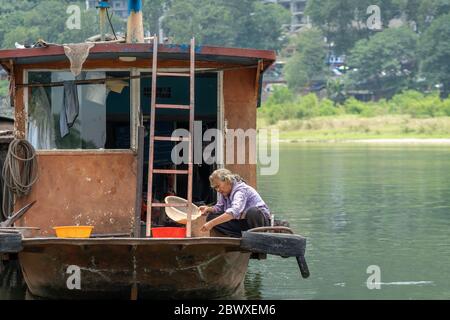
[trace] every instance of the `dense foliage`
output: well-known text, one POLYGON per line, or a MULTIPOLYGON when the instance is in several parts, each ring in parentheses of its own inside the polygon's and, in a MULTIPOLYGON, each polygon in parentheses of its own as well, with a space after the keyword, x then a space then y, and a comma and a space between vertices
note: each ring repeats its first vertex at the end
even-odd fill
POLYGON ((382 98, 388 99, 405 90, 409 89, 429 92, 438 89, 442 98, 446 98, 450 92, 450 1, 444 0, 308 0, 306 10, 312 23, 313 29, 303 31, 293 40, 295 52, 288 61, 285 74, 289 87, 299 93, 305 92, 305 86, 311 88, 311 80, 315 78, 329 84, 327 92, 330 98, 337 102, 341 102, 347 98, 342 96, 342 92, 361 91, 369 92, 375 100, 382 98), (345 61, 348 72, 342 76, 333 75, 325 57, 321 62, 317 59, 324 57, 324 49, 329 54, 345 56, 345 61), (378 6, 381 25, 375 29, 368 25, 373 12, 366 9, 374 5, 378 6), (320 41, 317 29, 321 32, 324 40, 320 41), (314 37, 316 41, 307 41, 314 37))
MULTIPOLYGON (((143 12, 145 29, 153 34, 158 33, 158 19, 163 16, 161 23, 166 35, 178 43, 187 43, 192 36, 197 37, 197 43, 202 44, 269 49, 280 49, 283 42, 282 24, 289 22, 290 16, 288 11, 279 5, 271 3, 265 4, 258 0, 241 0, 237 1, 221 0, 144 0, 143 12)), ((55 43, 80 42, 91 36, 99 33, 97 10, 85 10, 85 1, 53 0, 20 0, 16 1, 0 0, 0 48, 13 48, 15 43, 33 43, 40 39, 55 43), (66 12, 69 5, 78 5, 81 9, 81 29, 69 30, 66 26, 66 22, 70 15, 66 12)), ((125 32, 126 22, 113 15, 113 24, 117 32, 125 32)))
POLYGON ((377 101, 363 102, 352 97, 347 99, 341 104, 336 104, 327 98, 319 99, 316 94, 312 93, 302 96, 295 97, 286 87, 278 87, 259 111, 259 116, 268 120, 269 124, 274 124, 280 120, 295 119, 307 119, 316 117, 346 115, 355 115, 365 117, 372 117, 386 115, 409 115, 414 118, 424 118, 444 116, 450 116, 450 96, 446 99, 440 99, 438 92, 434 92, 426 94, 413 90, 407 90, 395 95, 390 100, 382 99, 377 101))
MULTIPOLYGON (((389 99, 405 90, 428 92, 439 90, 441 98, 446 98, 450 91, 450 0, 308 0, 305 11, 313 25, 290 38, 284 34, 282 26, 290 21, 290 12, 278 4, 257 0, 144 0, 143 12, 146 31, 155 34, 162 27, 165 35, 170 37, 174 43, 187 43, 192 36, 196 36, 197 44, 274 49, 280 52, 291 52, 283 58, 288 58, 285 70, 285 77, 294 95, 325 87, 327 97, 335 103, 342 104, 350 97, 352 91, 369 91, 375 100, 383 98, 389 99), (344 54, 348 69, 339 76, 333 73, 328 63, 329 54, 337 55, 344 54), (374 5, 380 7, 380 30, 368 27, 371 12, 367 8, 374 5), (395 27, 390 23, 395 20, 402 22, 403 27, 395 27)), ((79 42, 99 32, 97 10, 85 10, 85 0, 0 0, 0 48, 12 48, 17 43, 33 43, 40 39, 55 43, 79 42), (81 9, 81 29, 69 30, 66 23, 70 15, 67 11, 68 5, 78 4, 81 9)), ((113 22, 115 31, 125 33, 126 22, 114 15, 113 22)))

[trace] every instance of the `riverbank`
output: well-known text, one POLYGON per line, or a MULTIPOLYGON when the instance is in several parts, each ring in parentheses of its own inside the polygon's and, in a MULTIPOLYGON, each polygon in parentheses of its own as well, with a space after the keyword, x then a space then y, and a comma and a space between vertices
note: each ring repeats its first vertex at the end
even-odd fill
POLYGON ((279 142, 341 142, 380 143, 431 144, 450 144, 450 117, 422 118, 413 118, 408 115, 393 115, 365 118, 352 115, 341 115, 343 116, 324 117, 320 117, 303 120, 284 120, 280 121, 274 125, 269 125, 265 119, 260 117, 257 122, 258 128, 279 129, 279 142))

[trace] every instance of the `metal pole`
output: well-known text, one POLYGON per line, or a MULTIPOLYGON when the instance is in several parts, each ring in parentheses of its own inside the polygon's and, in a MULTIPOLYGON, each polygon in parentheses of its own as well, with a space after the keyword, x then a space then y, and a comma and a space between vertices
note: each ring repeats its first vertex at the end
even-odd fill
POLYGON ((99 10, 100 31, 101 37, 101 41, 105 41, 105 28, 107 16, 107 11, 110 7, 108 0, 102 0, 104 1, 99 1, 99 2, 96 8, 100 9, 99 10))
POLYGON ((127 37, 127 43, 144 43, 144 30, 143 26, 142 5, 142 0, 128 0, 128 14, 127 37))

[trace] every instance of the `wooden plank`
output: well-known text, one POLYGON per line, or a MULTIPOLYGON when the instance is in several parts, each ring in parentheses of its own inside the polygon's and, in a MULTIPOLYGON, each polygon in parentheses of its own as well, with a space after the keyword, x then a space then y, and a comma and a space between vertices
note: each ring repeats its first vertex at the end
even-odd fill
POLYGON ((190 74, 188 73, 183 73, 167 72, 159 72, 158 71, 157 76, 161 76, 178 77, 190 77, 190 74))
POLYGON ((160 174, 189 174, 189 170, 182 170, 164 169, 153 169, 153 173, 160 174))
POLYGON ((205 244, 212 245, 223 245, 230 246, 230 249, 240 250, 241 239, 228 237, 208 237, 191 239, 187 238, 172 239, 156 238, 142 238, 138 239, 134 238, 88 238, 80 239, 58 238, 51 238, 48 237, 44 238, 27 238, 22 241, 24 248, 29 246, 53 244, 60 244, 77 246, 82 245, 118 245, 133 246, 137 245, 148 246, 160 246, 185 245, 200 246, 205 244))
POLYGON ((16 232, 4 232, 0 233, 0 254, 9 253, 17 253, 21 251, 22 251, 23 247, 22 246, 22 237, 20 233, 16 232))
MULTIPOLYGON (((203 46, 196 53, 201 56, 206 55, 233 57, 237 57, 252 58, 268 60, 272 62, 276 61, 276 52, 272 50, 265 50, 221 47, 203 46)), ((43 57, 48 56, 63 56, 65 55, 63 46, 58 45, 45 48, 13 49, 0 50, 0 60, 15 58, 43 57)), ((129 55, 135 53, 149 53, 152 49, 152 44, 137 43, 133 44, 127 43, 100 43, 95 45, 90 51, 90 54, 111 53, 123 53, 129 55)), ((185 47, 180 45, 161 45, 160 52, 163 53, 185 53, 186 51, 185 47)))
MULTIPOLYGON (((130 237, 130 233, 107 233, 103 234, 91 234, 90 238, 108 238, 117 237, 126 238, 130 237)), ((136 238, 139 238, 135 236, 133 236, 136 238)))
POLYGON ((258 97, 260 89, 260 78, 263 71, 263 62, 264 61, 260 60, 258 61, 258 65, 256 73, 255 85, 255 89, 254 98, 256 102, 258 101, 258 97))
POLYGON ((138 126, 138 140, 137 161, 138 159, 137 168, 137 179, 136 184, 137 182, 136 193, 135 215, 134 228, 134 237, 139 238, 142 236, 140 235, 141 217, 142 197, 144 162, 144 142, 145 130, 143 126, 138 126))
MULTIPOLYGON (((125 62, 118 60, 112 60, 97 59, 93 60, 87 60, 83 65, 83 70, 105 68, 148 68, 151 63, 151 59, 138 59, 133 62, 125 62)), ((68 61, 56 61, 51 63, 45 62, 37 64, 27 64, 19 65, 24 69, 30 70, 33 69, 70 69, 70 62, 68 61)), ((228 68, 243 68, 240 65, 228 63, 222 63, 211 61, 199 61, 195 64, 197 68, 219 69, 228 68)), ((158 68, 189 68, 189 61, 175 60, 169 60, 165 61, 158 61, 158 68)))
POLYGON ((151 232, 151 217, 152 209, 151 205, 153 202, 152 188, 153 178, 154 154, 154 148, 155 116, 156 97, 157 75, 157 67, 158 45, 158 39, 155 35, 153 42, 152 76, 151 101, 150 135, 149 152, 149 166, 148 183, 147 202, 147 206, 146 229, 146 236, 150 238, 151 232))
POLYGON ((190 111, 189 126, 190 138, 188 157, 188 180, 187 197, 187 201, 189 208, 187 214, 186 235, 189 239, 192 235, 192 205, 193 171, 193 137, 194 127, 195 93, 195 38, 192 38, 190 44, 190 111))
POLYGON ((188 207, 188 204, 187 203, 181 204, 177 203, 179 204, 175 204, 171 203, 173 204, 163 203, 152 203, 152 207, 188 207))
POLYGON ((171 137, 159 136, 155 136, 154 139, 156 141, 167 141, 178 142, 185 141, 189 141, 191 140, 187 137, 171 137))
MULTIPOLYGON (((26 102, 24 101, 25 97, 24 98, 26 88, 18 88, 14 90, 13 95, 15 95, 10 98, 13 99, 15 112, 15 120, 14 124, 15 134, 15 138, 20 139, 25 139, 25 135, 26 127, 27 117, 25 109, 26 102)), ((14 64, 12 64, 12 72, 14 79, 10 80, 16 83, 22 82, 24 73, 22 68, 16 68, 14 64)))
POLYGON ((185 105, 167 104, 158 104, 157 103, 156 108, 163 109, 175 109, 186 110, 190 110, 190 105, 185 105))

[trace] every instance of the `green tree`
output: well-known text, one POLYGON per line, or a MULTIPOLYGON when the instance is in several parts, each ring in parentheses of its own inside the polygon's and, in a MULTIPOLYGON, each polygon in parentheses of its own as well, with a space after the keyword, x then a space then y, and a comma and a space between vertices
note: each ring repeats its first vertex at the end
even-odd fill
POLYGON ((447 14, 435 19, 430 26, 421 37, 419 44, 421 60, 421 64, 420 66, 421 72, 427 79, 430 84, 439 84, 443 85, 440 89, 442 99, 448 96, 450 92, 450 14, 447 14))
POLYGON ((164 20, 164 27, 170 37, 177 43, 187 43, 191 37, 195 36, 199 44, 241 47, 252 47, 262 49, 280 49, 282 42, 282 24, 289 20, 289 12, 278 4, 264 4, 257 0, 243 0, 239 1, 219 0, 174 0, 164 20))
POLYGON ((343 80, 339 78, 329 78, 327 82, 327 97, 333 101, 335 105, 337 104, 341 104, 345 101, 346 97, 345 92, 345 84, 343 80))
POLYGON ((235 36, 233 28, 233 18, 221 0, 185 0, 179 1, 175 0, 172 6, 168 12, 165 20, 164 26, 167 31, 166 33, 170 35, 175 43, 189 43, 189 39, 194 35, 198 43, 203 44, 231 46, 235 36))
POLYGON ((290 13, 278 4, 270 3, 263 3, 259 1, 228 1, 228 6, 234 4, 231 11, 233 16, 237 17, 241 17, 237 22, 238 24, 236 29, 237 35, 233 45, 240 47, 268 49, 280 49, 285 42, 285 38, 282 29, 282 25, 289 22, 290 18, 290 13))
POLYGON ((343 54, 348 52, 358 40, 367 38, 377 32, 367 28, 366 24, 370 14, 367 14, 367 8, 371 5, 376 5, 380 8, 382 27, 383 29, 387 27, 391 19, 400 15, 400 9, 403 1, 408 0, 309 0, 305 9, 305 13, 309 16, 314 26, 319 27, 327 38, 328 42, 333 45, 333 49, 336 54, 343 54))
POLYGON ((285 67, 285 74, 288 85, 292 90, 298 91, 310 85, 313 80, 322 80, 325 78, 326 66, 326 57, 327 51, 326 46, 322 32, 317 29, 309 29, 300 33, 297 37, 292 40, 295 47, 295 52, 291 58, 288 61, 285 67))
POLYGON ((360 40, 350 52, 348 63, 350 67, 347 80, 354 88, 370 90, 374 92, 376 97, 390 97, 403 89, 410 87, 415 78, 418 63, 416 55, 416 51, 418 35, 406 27, 386 29, 367 40, 360 40))
MULTIPOLYGON (((173 0, 158 0, 146 1, 144 0, 142 11, 143 11, 143 17, 144 27, 146 31, 150 31, 151 34, 158 34, 159 30, 159 18, 164 16, 167 12, 171 6, 173 0)), ((164 17, 161 21, 164 22, 164 17)))
POLYGON ((450 1, 446 0, 397 0, 400 4, 401 9, 406 15, 409 21, 413 21, 416 23, 418 31, 422 32, 431 25, 432 21, 442 15, 450 13, 450 1))
MULTIPOLYGON (((34 43, 40 38, 48 42, 57 43, 69 43, 82 42, 89 37, 99 33, 99 29, 98 16, 96 10, 83 10, 85 7, 85 2, 81 0, 77 1, 63 1, 57 0, 35 1, 27 0, 29 1, 21 1, 24 6, 20 7, 17 5, 6 5, 0 17, 0 44, 2 48, 13 48, 15 42, 24 43, 34 43), (68 5, 76 4, 80 6, 81 10, 81 30, 76 29, 72 30, 67 28, 66 22, 69 17, 67 11, 68 5)), ((116 31, 125 30, 125 23, 117 17, 112 18, 116 31)), ((0 6, 7 2, 3 0, 0 0, 0 6)))

